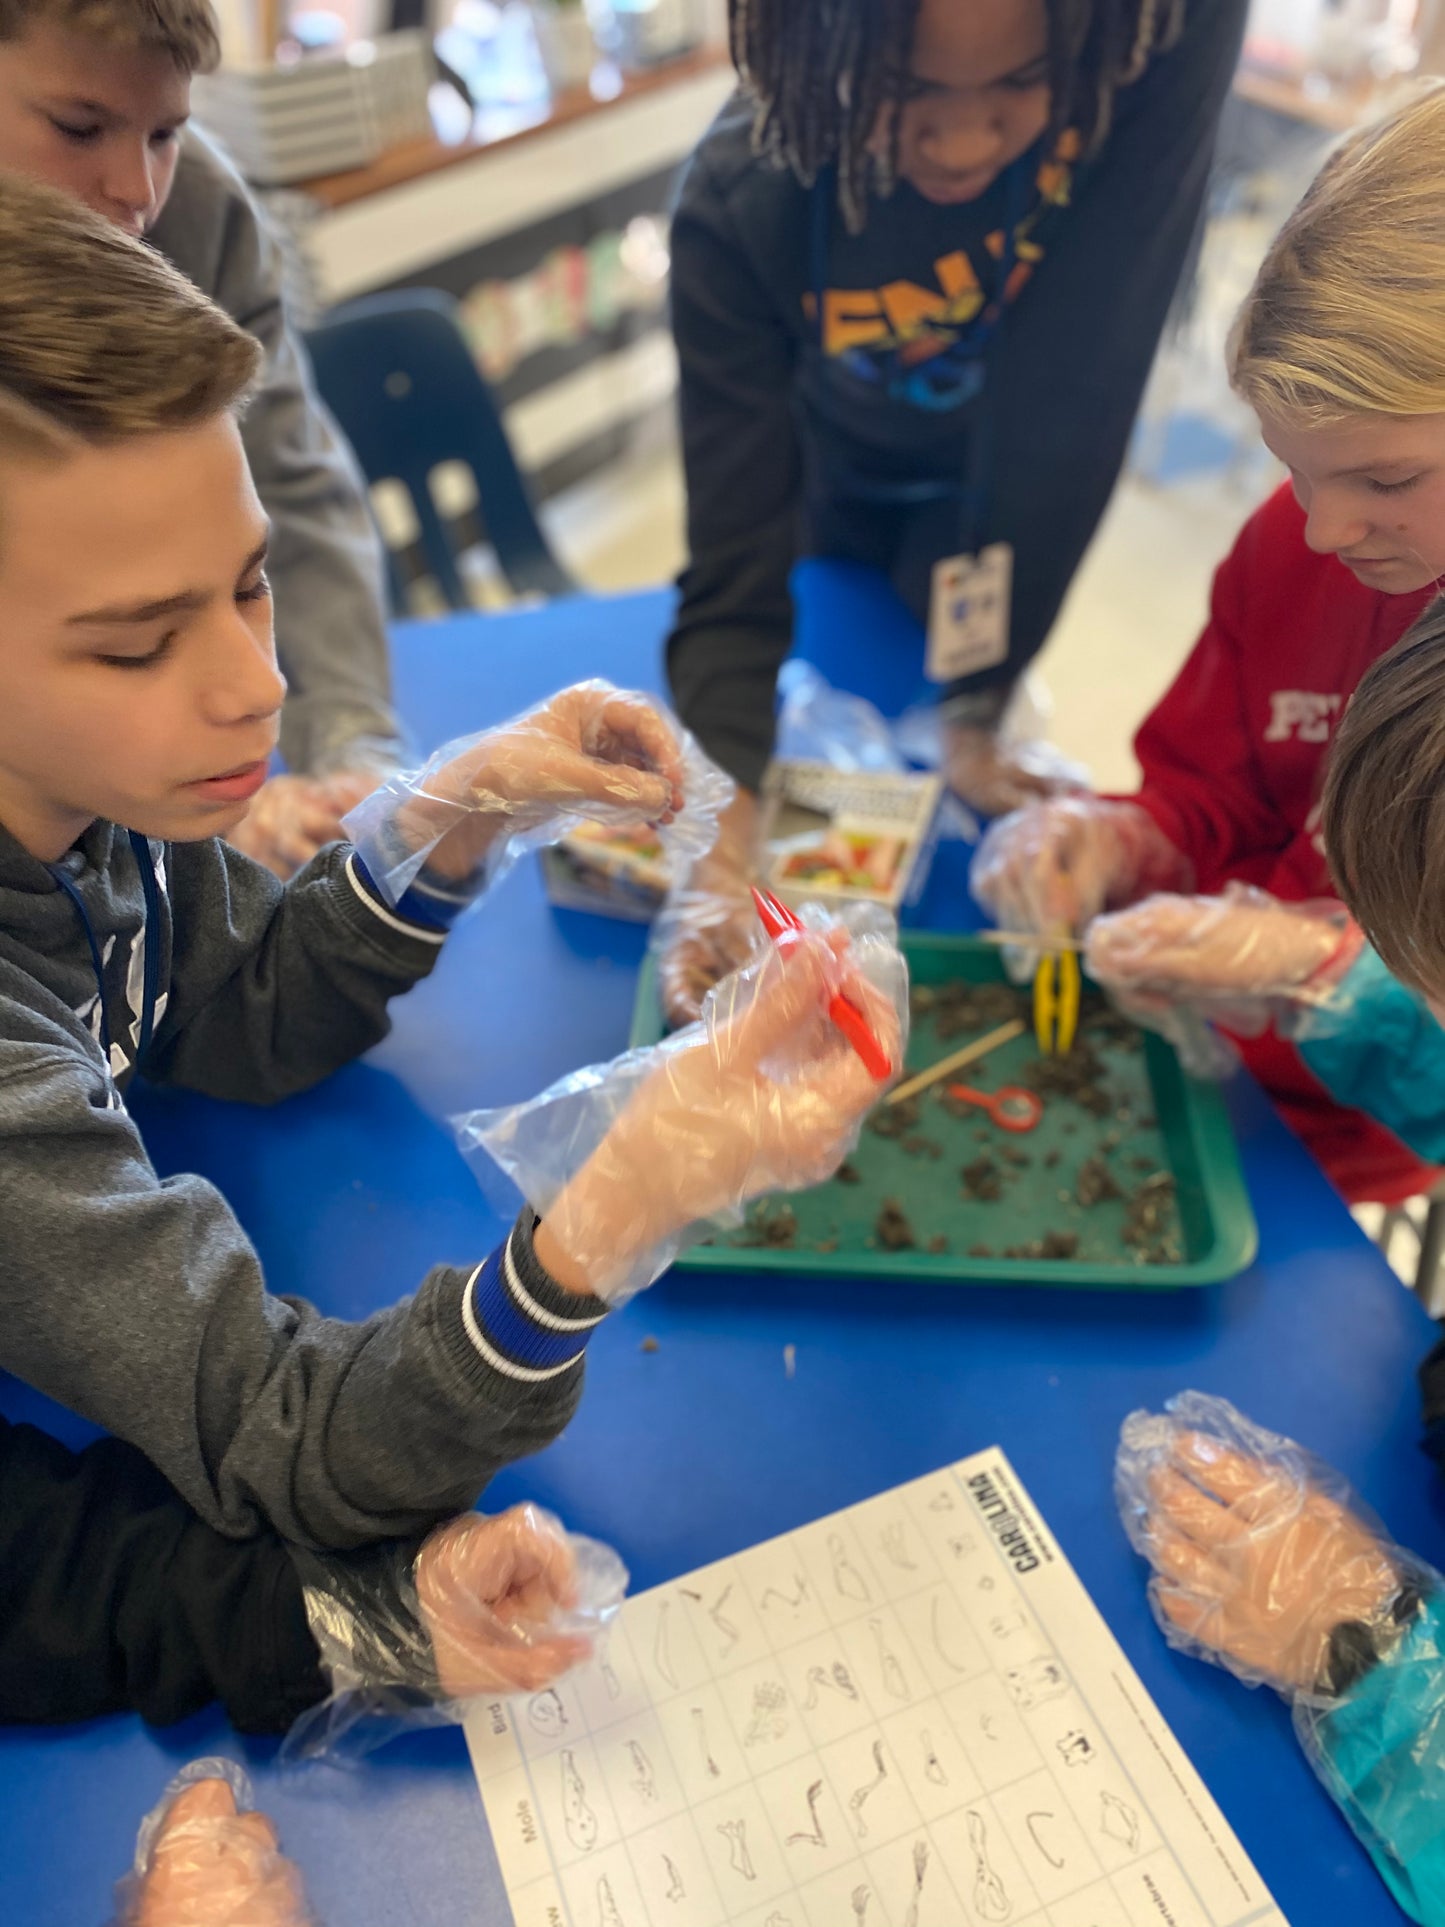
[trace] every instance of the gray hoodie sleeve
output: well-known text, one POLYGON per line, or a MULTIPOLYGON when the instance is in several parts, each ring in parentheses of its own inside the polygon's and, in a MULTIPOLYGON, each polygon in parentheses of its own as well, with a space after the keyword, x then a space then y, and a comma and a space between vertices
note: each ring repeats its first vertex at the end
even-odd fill
POLYGON ((400 732, 391 706, 381 551, 354 458, 318 399, 307 362, 284 313, 278 244, 238 175, 198 130, 188 128, 172 198, 152 231, 152 240, 192 280, 262 343, 266 353, 263 381, 242 422, 242 435, 256 487, 272 524, 271 561, 278 657, 290 689, 282 716, 281 749, 289 768, 305 771, 336 764, 359 737, 392 742, 400 732))
POLYGON ((204 1520, 229 1536, 246 1536, 267 1521, 287 1538, 325 1550, 414 1533, 469 1505, 501 1465, 544 1446, 567 1424, 581 1391, 581 1351, 605 1307, 561 1292, 535 1259, 528 1216, 503 1249, 472 1270, 437 1266, 414 1295, 356 1325, 324 1317, 304 1301, 267 1294, 257 1257, 221 1194, 197 1176, 158 1180, 131 1117, 116 1103, 98 1051, 58 1007, 54 1017, 6 999, 0 1055, 0 1211, 8 1228, 0 1280, 0 1364, 21 1378, 142 1450, 204 1520))
POLYGON ((142 1068, 148 1079, 235 1101, 267 1104, 309 1087, 364 1052, 388 1033, 388 1001, 430 972, 445 935, 392 913, 364 881, 348 844, 330 845, 284 885, 267 870, 215 839, 167 848, 168 886, 173 934, 168 1000, 142 1068))
MULTIPOLYGON (((473 1268, 438 1265, 412 1296, 357 1325, 324 1317, 304 1301, 267 1294, 258 1259, 221 1193, 196 1175, 159 1180, 83 1019, 30 976, 0 961, 0 1365, 141 1449, 211 1526, 240 1537, 267 1520, 287 1538, 325 1549, 408 1535, 469 1504, 502 1464, 543 1447, 568 1422, 580 1392, 582 1352, 605 1307, 562 1291, 536 1261, 529 1215, 504 1248, 473 1268)), ((332 846, 286 886, 220 843, 172 846, 163 874, 173 935, 165 1004, 142 1068, 149 1077, 226 1097, 265 1101, 313 1082, 384 1034, 387 999, 425 973, 442 939, 382 906, 359 881, 346 846, 332 846)))

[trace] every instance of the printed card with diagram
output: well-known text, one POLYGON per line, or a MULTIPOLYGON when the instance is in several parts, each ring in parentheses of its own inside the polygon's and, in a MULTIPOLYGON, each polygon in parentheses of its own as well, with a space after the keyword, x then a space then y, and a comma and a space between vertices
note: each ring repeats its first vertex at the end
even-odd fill
POLYGON ((473 1762, 517 1927, 1160 1927, 1287 1927, 1279 1911, 999 1450, 992 1450, 628 1600, 590 1665, 542 1694, 486 1705, 466 1725, 473 1762))

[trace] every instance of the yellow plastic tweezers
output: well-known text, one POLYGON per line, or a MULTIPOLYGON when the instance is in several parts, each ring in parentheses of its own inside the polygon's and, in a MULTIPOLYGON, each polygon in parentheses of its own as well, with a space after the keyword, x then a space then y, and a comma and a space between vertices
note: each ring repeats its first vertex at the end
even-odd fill
POLYGON ((1046 1055, 1067 1053, 1073 1046, 1079 1018, 1081 993, 1081 973, 1078 955, 1071 949, 1048 952, 1041 957, 1033 978, 1033 1008, 1035 1035, 1040 1051, 1046 1055))

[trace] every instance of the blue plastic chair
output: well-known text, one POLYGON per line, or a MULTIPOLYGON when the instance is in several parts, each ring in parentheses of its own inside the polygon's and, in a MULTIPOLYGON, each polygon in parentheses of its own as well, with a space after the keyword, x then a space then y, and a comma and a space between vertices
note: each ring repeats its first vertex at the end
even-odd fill
MULTIPOLYGON (((410 289, 366 297, 338 308, 306 337, 320 393, 351 443, 370 484, 392 479, 406 488, 413 505, 428 566, 453 610, 471 609, 448 532, 433 502, 428 477, 439 464, 460 460, 472 471, 484 528, 512 591, 556 597, 578 593, 578 584, 558 562, 537 519, 498 410, 461 329, 452 298, 435 290, 410 289)), ((401 612, 405 611, 394 562, 391 590, 401 612)))

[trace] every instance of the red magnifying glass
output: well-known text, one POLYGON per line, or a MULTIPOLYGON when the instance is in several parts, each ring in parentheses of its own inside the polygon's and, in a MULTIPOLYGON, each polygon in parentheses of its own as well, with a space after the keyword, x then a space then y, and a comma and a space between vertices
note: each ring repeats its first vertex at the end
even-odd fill
POLYGON ((1037 1093, 1018 1086, 1006 1085, 991 1093, 983 1092, 965 1084, 951 1083, 946 1086, 948 1096, 981 1109, 994 1125, 1001 1129, 1016 1133, 1026 1133, 1035 1129, 1041 1120, 1044 1106, 1037 1093))

